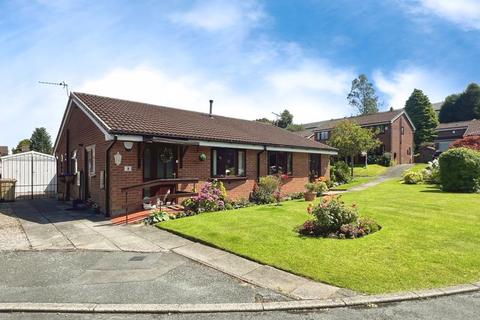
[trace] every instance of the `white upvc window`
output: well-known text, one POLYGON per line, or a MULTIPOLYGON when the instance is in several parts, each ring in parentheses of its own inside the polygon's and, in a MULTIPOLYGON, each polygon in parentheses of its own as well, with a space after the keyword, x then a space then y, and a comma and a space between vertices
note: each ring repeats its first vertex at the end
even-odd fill
POLYGON ((87 146, 85 149, 87 153, 87 163, 88 175, 91 176, 95 176, 95 145, 90 145, 92 146, 87 146))

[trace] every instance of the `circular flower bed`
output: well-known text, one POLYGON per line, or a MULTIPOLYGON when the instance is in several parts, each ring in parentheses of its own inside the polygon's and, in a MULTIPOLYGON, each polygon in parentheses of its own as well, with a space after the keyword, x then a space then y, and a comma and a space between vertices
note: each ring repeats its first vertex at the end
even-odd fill
POLYGON ((381 226, 373 219, 366 217, 358 218, 358 209, 355 204, 351 206, 347 206, 344 202, 340 200, 340 196, 335 197, 325 197, 321 203, 316 206, 310 203, 307 209, 308 213, 312 215, 313 219, 308 220, 298 228, 298 232, 303 235, 344 239, 346 238, 351 239, 362 237, 380 230, 381 226))

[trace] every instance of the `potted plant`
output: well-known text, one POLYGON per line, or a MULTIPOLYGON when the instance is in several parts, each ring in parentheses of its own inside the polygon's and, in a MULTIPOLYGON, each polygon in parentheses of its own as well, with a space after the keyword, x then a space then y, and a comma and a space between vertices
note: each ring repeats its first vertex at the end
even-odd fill
POLYGON ((317 187, 315 183, 307 183, 305 186, 306 192, 304 193, 304 197, 305 201, 309 201, 310 202, 315 200, 317 195, 317 187))

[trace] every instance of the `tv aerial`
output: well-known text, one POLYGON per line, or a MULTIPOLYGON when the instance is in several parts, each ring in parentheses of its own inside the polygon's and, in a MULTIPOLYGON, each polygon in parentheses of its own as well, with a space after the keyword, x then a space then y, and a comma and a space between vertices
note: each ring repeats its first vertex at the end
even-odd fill
POLYGON ((38 83, 46 85, 51 85, 60 86, 64 89, 65 89, 67 96, 69 95, 69 88, 68 84, 64 81, 60 82, 54 82, 38 81, 38 83))

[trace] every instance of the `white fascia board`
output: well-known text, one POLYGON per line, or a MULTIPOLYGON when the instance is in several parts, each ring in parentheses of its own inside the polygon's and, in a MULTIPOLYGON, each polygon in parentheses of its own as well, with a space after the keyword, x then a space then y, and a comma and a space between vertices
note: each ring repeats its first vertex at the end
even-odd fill
MULTIPOLYGON (((142 142, 143 140, 143 136, 141 135, 116 135, 118 141, 125 141, 138 142, 142 142)), ((112 138, 110 139, 107 140, 113 140, 113 134, 112 136, 111 134, 112 138)))
POLYGON ((242 149, 257 150, 265 150, 264 146, 258 145, 245 144, 227 143, 220 142, 206 141, 199 141, 199 146, 211 147, 226 148, 242 149))
POLYGON ((336 155, 339 153, 335 151, 316 149, 309 149, 299 148, 279 147, 275 147, 267 146, 267 151, 276 151, 285 152, 304 153, 321 154, 332 155, 336 155))

